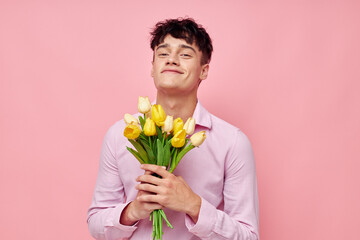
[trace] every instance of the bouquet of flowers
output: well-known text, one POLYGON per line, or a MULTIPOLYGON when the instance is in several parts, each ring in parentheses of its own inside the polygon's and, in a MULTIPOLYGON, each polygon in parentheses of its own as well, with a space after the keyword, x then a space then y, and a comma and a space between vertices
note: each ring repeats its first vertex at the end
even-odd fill
MULTIPOLYGON (((204 141, 206 136, 204 131, 193 134, 195 127, 195 121, 191 116, 184 125, 182 118, 173 119, 173 116, 167 116, 164 111, 161 105, 154 104, 152 107, 148 97, 139 97, 138 108, 139 112, 144 114, 139 116, 139 120, 130 114, 125 114, 124 120, 127 125, 124 131, 124 135, 134 147, 135 149, 127 147, 127 150, 142 164, 153 164, 165 167, 171 174, 175 169, 184 155, 195 147, 199 147, 204 141)), ((166 222, 168 227, 173 228, 162 209, 158 209, 153 211, 150 216, 150 222, 152 219, 153 225, 153 231, 152 235, 153 239, 162 239, 163 231, 162 233, 163 219, 166 222)))

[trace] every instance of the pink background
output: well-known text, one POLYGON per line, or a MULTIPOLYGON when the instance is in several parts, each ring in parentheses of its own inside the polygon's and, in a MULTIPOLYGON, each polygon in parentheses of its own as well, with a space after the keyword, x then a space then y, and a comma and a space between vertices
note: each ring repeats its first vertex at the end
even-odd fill
POLYGON ((24 1, 0 1, 0 239, 91 239, 87 229, 86 212, 90 203, 96 177, 101 143, 106 130, 127 112, 137 112, 137 96, 146 94, 153 100, 156 92, 150 74, 152 53, 149 47, 149 30, 160 19, 189 15, 204 25, 212 37, 215 49, 208 79, 201 85, 199 97, 208 110, 240 128, 249 136, 255 152, 260 202, 260 235, 262 240, 346 239, 351 240, 360 239, 358 229, 360 225, 360 106, 360 67, 360 1, 285 1, 183 1, 179 2, 161 1, 98 1, 92 0, 24 1))

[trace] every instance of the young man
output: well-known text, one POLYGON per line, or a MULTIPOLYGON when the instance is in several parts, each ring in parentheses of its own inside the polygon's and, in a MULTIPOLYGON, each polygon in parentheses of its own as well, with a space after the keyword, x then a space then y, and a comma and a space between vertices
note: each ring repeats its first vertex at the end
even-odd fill
POLYGON ((250 144, 247 138, 240 130, 207 112, 197 99, 197 91, 202 80, 206 79, 208 73, 212 50, 211 40, 205 29, 190 19, 170 19, 157 23, 152 33, 151 47, 154 51, 152 71, 151 73, 157 90, 156 104, 161 104, 167 114, 186 119, 192 116, 196 121, 196 131, 205 130, 207 138, 201 146, 189 152, 182 160, 173 174, 156 165, 139 165, 137 160, 126 150, 127 140, 123 135, 125 124, 123 120, 116 123, 110 128, 105 137, 101 154, 98 176, 92 203, 88 212, 88 222, 91 235, 97 239, 151 239, 152 227, 149 216, 153 210, 163 208, 174 229, 164 226, 164 239, 241 239, 254 240, 259 239, 258 220, 258 201, 254 158, 250 144), (161 178, 150 175, 153 173, 159 174, 161 178))

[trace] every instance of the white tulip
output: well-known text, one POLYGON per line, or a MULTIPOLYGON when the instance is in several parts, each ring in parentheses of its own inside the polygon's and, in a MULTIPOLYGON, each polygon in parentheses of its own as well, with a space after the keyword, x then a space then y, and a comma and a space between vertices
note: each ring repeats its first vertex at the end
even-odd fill
POLYGON ((132 115, 131 115, 127 113, 124 115, 124 120, 127 125, 131 124, 138 125, 139 125, 139 120, 132 115))
POLYGON ((188 118, 183 128, 185 129, 187 135, 189 135, 193 134, 193 133, 195 129, 195 119, 191 117, 189 118, 188 118))
POLYGON ((206 137, 205 132, 206 131, 202 131, 198 132, 192 135, 190 139, 193 146, 194 145, 195 147, 199 147, 204 141, 206 137))
POLYGON ((164 125, 162 128, 163 132, 167 132, 169 134, 173 129, 173 116, 170 116, 168 115, 165 120, 164 125))
POLYGON ((144 97, 139 96, 138 104, 138 108, 139 112, 144 114, 145 113, 149 112, 151 109, 151 104, 149 98, 147 97, 144 98, 144 97))

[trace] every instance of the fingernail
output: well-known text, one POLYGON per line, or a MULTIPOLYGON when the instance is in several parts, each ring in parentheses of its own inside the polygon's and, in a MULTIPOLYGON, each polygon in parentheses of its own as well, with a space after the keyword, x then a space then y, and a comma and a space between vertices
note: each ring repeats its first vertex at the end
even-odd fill
POLYGON ((160 166, 164 169, 166 169, 166 167, 164 166, 160 166))

